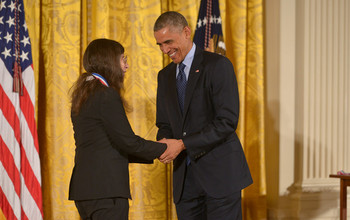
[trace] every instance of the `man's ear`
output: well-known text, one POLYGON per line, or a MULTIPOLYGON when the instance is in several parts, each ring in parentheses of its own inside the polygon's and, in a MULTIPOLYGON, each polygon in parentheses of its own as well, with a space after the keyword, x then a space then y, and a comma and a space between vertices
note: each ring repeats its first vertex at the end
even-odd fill
POLYGON ((184 26, 184 30, 186 38, 189 39, 191 38, 191 30, 189 26, 186 26, 185 28, 184 26))

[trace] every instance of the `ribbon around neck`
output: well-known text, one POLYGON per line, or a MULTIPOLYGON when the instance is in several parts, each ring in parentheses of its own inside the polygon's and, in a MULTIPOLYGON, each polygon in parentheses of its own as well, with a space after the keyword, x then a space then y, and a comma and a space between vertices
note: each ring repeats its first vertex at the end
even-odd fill
POLYGON ((97 73, 92 73, 93 76, 97 79, 104 85, 107 87, 109 87, 109 86, 105 78, 99 74, 97 73))

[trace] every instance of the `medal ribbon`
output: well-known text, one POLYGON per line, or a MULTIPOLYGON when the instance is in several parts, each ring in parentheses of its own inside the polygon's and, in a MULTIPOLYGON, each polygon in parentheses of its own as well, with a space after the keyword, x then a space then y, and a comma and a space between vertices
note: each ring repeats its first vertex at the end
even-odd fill
POLYGON ((92 73, 93 76, 97 79, 104 85, 107 87, 109 87, 108 83, 107 82, 104 77, 103 78, 100 74, 96 73, 92 73))

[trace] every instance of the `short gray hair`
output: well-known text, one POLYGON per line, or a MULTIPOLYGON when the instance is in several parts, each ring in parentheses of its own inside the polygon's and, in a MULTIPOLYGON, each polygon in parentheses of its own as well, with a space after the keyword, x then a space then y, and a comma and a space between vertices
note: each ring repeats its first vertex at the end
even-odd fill
POLYGON ((181 31, 184 27, 188 26, 188 22, 187 21, 183 15, 177 12, 173 11, 169 11, 160 15, 156 21, 154 25, 154 32, 159 31, 159 30, 164 28, 170 26, 181 29, 181 31))

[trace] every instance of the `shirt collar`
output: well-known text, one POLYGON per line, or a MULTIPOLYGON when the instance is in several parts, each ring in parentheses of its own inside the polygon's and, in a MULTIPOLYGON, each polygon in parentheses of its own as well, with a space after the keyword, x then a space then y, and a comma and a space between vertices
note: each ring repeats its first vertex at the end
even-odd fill
POLYGON ((183 63, 187 66, 185 67, 190 67, 192 63, 194 56, 196 48, 196 46, 194 42, 192 46, 192 47, 188 54, 187 54, 182 62, 183 63))

